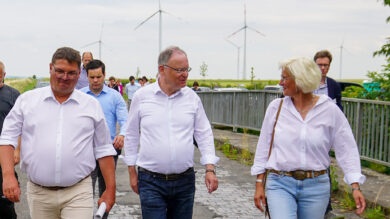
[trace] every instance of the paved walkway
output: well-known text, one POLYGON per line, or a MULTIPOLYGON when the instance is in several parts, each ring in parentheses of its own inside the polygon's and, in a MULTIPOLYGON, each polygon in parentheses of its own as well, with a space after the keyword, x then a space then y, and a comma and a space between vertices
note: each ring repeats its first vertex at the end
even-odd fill
MULTIPOLYGON (((390 209, 390 176, 388 175, 378 173, 368 168, 362 167, 362 172, 367 177, 366 181, 361 187, 363 193, 366 199, 370 202, 375 203, 388 209, 390 209)), ((258 136, 239 133, 224 130, 214 129, 213 131, 215 140, 222 142, 228 141, 231 145, 238 148, 248 150, 252 153, 255 153, 258 140, 258 136)), ((343 186, 347 186, 343 180, 343 173, 340 167, 338 167, 336 160, 332 158, 332 165, 337 167, 338 182, 343 186)), ((335 215, 343 215, 347 218, 351 218, 353 215, 344 215, 347 214, 337 211, 336 210, 335 215)))

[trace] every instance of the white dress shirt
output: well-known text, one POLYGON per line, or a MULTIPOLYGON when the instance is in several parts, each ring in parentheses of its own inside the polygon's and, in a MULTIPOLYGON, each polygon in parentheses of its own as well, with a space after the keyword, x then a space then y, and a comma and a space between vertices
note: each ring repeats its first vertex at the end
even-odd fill
POLYGON ((216 164, 219 159, 215 154, 214 140, 210 124, 207 118, 200 99, 196 93, 187 87, 182 88, 171 96, 166 95, 160 88, 159 83, 157 82, 138 90, 133 97, 129 113, 127 129, 125 139, 125 154, 124 161, 129 166, 137 165, 154 172, 165 174, 180 173, 193 166, 194 149, 193 140, 193 135, 195 138, 202 156, 200 160, 202 165, 209 164, 216 164), (139 153, 137 155, 139 143, 140 145, 139 153))
POLYGON ((332 147, 336 154, 336 159, 344 174, 344 181, 349 184, 356 182, 362 184, 365 180, 365 176, 361 174, 360 160, 357 145, 346 117, 327 95, 321 95, 314 107, 310 110, 304 121, 296 109, 290 97, 285 97, 275 130, 274 143, 270 157, 268 161, 267 160, 273 128, 277 112, 281 99, 277 99, 271 102, 267 109, 257 147, 254 163, 251 169, 251 174, 254 175, 264 173, 266 168, 281 171, 308 170, 317 171, 327 169, 330 164, 329 152, 332 147))
POLYGON ((98 101, 94 98, 75 89, 69 98, 61 104, 55 99, 50 86, 29 91, 21 95, 17 100, 13 108, 5 119, 3 129, 0 138, 0 145, 11 145, 16 147, 20 135, 21 137, 21 168, 32 182, 44 186, 69 186, 73 185, 90 174, 95 169, 96 161, 94 160, 107 156, 117 155, 112 145, 109 129, 106 124, 103 112, 98 101))

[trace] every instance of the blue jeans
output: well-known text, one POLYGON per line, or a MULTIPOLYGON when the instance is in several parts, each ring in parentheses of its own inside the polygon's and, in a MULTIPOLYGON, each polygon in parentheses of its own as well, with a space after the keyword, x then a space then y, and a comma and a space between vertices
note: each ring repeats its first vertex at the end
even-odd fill
POLYGON ((168 181, 151 175, 142 171, 139 171, 138 176, 138 186, 141 204, 142 216, 145 219, 177 219, 175 218, 187 219, 192 218, 195 189, 195 172, 176 180, 172 180, 168 181))
POLYGON ((328 174, 324 174, 314 178, 308 178, 304 180, 297 180, 291 177, 274 173, 269 173, 266 188, 266 192, 271 219, 315 219, 323 219, 329 201, 330 193, 330 184, 328 174))

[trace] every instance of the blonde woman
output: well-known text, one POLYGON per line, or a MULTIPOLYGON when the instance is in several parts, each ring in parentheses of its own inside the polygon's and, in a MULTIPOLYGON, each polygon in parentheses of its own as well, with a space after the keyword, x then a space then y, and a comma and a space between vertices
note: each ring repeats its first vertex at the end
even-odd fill
POLYGON ((270 156, 268 157, 272 135, 277 113, 282 99, 277 99, 270 103, 266 113, 257 147, 254 163, 251 169, 252 175, 257 175, 256 188, 254 199, 256 207, 263 211, 266 193, 271 219, 302 218, 324 218, 325 211, 327 206, 330 194, 329 178, 326 170, 330 166, 329 149, 334 149, 338 163, 344 171, 344 181, 351 185, 357 209, 357 213, 361 214, 365 208, 365 199, 360 190, 360 184, 364 183, 366 177, 361 174, 360 159, 355 140, 347 120, 342 112, 327 95, 313 96, 312 92, 320 85, 321 73, 316 63, 305 57, 286 60, 279 65, 282 70, 280 84, 283 88, 284 98, 274 132, 274 140, 270 156), (265 170, 268 170, 268 177, 265 192, 263 188, 265 170))

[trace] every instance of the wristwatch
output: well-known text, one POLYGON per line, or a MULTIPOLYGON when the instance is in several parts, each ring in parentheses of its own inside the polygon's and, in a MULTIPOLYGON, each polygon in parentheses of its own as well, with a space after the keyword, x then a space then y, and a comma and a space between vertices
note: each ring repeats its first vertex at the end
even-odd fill
POLYGON ((216 175, 216 173, 215 169, 207 169, 206 168, 205 173, 211 172, 215 174, 213 175, 216 175))

